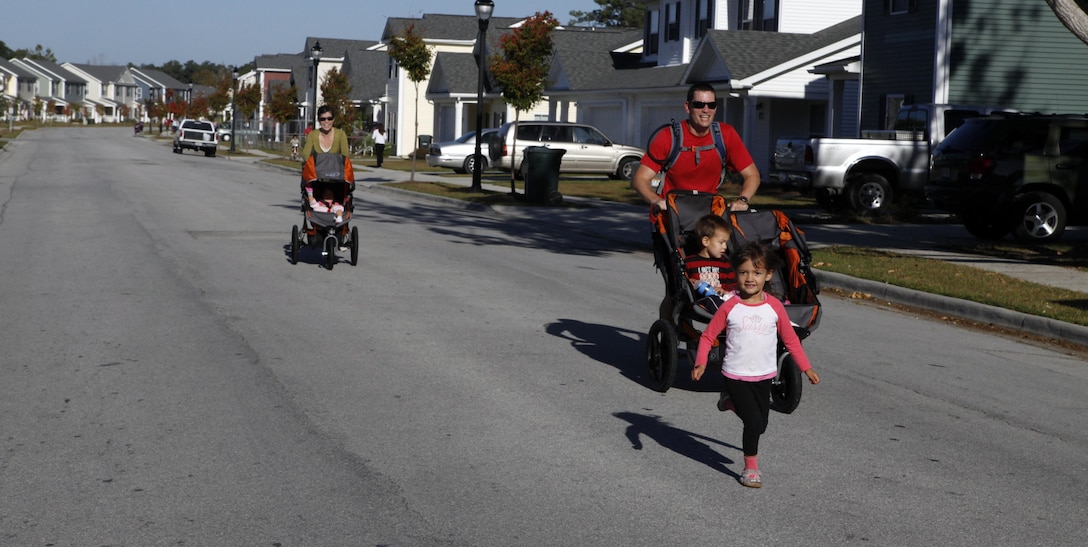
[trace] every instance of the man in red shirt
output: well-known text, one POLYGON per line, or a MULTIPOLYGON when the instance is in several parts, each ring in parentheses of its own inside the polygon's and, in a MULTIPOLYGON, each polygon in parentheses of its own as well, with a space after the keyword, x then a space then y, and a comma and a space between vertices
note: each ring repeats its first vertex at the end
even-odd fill
POLYGON ((643 157, 631 183, 632 188, 650 204, 664 208, 665 204, 662 196, 672 189, 695 190, 702 192, 715 193, 719 184, 722 171, 722 161, 715 149, 711 128, 713 123, 720 123, 727 154, 725 165, 743 177, 740 195, 728 205, 731 210, 746 210, 750 199, 755 195, 760 184, 760 174, 751 157, 736 131, 730 124, 713 121, 717 106, 716 92, 710 84, 702 82, 691 85, 684 106, 689 118, 681 123, 682 145, 683 149, 672 168, 668 170, 663 181, 660 195, 653 190, 651 180, 664 166, 653 158, 666 158, 672 147, 672 136, 670 131, 660 131, 649 145, 649 150, 643 157))

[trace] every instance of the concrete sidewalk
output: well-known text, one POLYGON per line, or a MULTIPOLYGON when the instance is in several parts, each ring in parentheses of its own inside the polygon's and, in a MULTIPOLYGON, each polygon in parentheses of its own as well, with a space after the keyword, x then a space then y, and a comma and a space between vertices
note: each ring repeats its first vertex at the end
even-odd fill
MULTIPOLYGON (((857 225, 827 224, 820 222, 822 211, 794 212, 791 217, 795 224, 804 231, 810 247, 844 245, 878 248, 901 254, 911 254, 971 266, 1040 284, 1084 293, 1088 303, 1088 272, 1075 269, 940 251, 941 244, 974 242, 974 238, 955 223, 938 223, 919 225, 857 225)), ((586 232, 587 237, 602 238, 629 248, 649 250, 651 237, 646 207, 565 196, 565 200, 590 205, 591 209, 509 206, 490 207, 386 187, 383 183, 407 180, 410 173, 397 170, 379 169, 366 165, 365 160, 355 162, 356 182, 361 187, 376 191, 395 193, 469 209, 482 210, 501 215, 534 220, 543 225, 561 224, 567 229, 586 232)), ((820 286, 867 294, 879 300, 911 306, 1047 337, 1064 340, 1088 347, 1088 327, 1066 323, 969 301, 932 294, 830 272, 816 270, 820 286)), ((472 178, 444 176, 420 161, 414 180, 469 186, 472 178)), ((494 184, 494 175, 490 173, 483 187, 490 191, 509 192, 509 185, 494 184)), ((1088 230, 1071 228, 1064 237, 1068 240, 1088 240, 1088 230)))

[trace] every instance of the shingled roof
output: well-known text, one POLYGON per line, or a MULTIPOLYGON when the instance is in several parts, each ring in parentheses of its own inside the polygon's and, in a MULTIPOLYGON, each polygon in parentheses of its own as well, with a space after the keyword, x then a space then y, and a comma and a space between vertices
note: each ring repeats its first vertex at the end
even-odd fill
POLYGON ((733 79, 743 79, 784 63, 808 53, 847 39, 860 33, 862 29, 861 17, 857 16, 812 34, 785 33, 744 30, 708 30, 706 46, 714 48, 727 65, 733 79))
MULTIPOLYGON (((382 42, 387 42, 394 36, 402 35, 408 27, 414 25, 414 33, 430 40, 455 40, 471 42, 475 40, 479 31, 478 19, 473 15, 463 15, 424 14, 422 18, 388 18, 381 38, 382 42)), ((523 18, 493 17, 489 21, 489 29, 506 29, 524 20, 523 18)))
POLYGON ((366 102, 380 100, 386 94, 386 79, 377 76, 384 75, 388 68, 388 53, 383 50, 365 50, 363 51, 349 51, 343 66, 344 73, 348 78, 352 89, 351 100, 366 102))

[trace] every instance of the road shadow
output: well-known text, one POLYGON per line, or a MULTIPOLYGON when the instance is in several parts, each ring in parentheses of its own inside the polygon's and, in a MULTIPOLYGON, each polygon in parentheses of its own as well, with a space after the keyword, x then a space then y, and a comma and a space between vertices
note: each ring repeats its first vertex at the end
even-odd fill
MULTIPOLYGON (((616 368, 622 376, 649 389, 650 385, 647 370, 645 349, 646 341, 646 333, 607 325, 589 323, 575 319, 559 319, 545 326, 545 332, 549 334, 569 341, 573 348, 593 360, 616 368)), ((678 350, 678 363, 676 377, 672 387, 677 389, 700 392, 719 392, 724 382, 715 371, 720 371, 720 367, 711 367, 700 382, 693 382, 690 377, 691 365, 686 356, 686 352, 678 350)))
POLYGON ((739 480, 739 474, 726 467, 735 464, 735 460, 723 455, 710 446, 716 445, 741 453, 741 448, 728 443, 699 434, 675 427, 662 420, 660 416, 649 415, 632 412, 615 412, 614 416, 629 423, 624 433, 635 450, 641 450, 643 446, 642 438, 646 437, 659 445, 676 453, 739 480))
MULTIPOLYGON (((568 209, 530 206, 516 215, 490 212, 477 212, 423 199, 408 202, 390 201, 379 204, 369 202, 365 192, 356 191, 355 219, 397 225, 408 223, 421 225, 452 243, 479 246, 503 246, 521 249, 534 248, 561 254, 580 256, 601 256, 618 251, 639 248, 626 242, 627 235, 632 229, 629 219, 594 208, 568 209)), ((647 221, 645 236, 640 238, 649 243, 649 225, 647 221)))

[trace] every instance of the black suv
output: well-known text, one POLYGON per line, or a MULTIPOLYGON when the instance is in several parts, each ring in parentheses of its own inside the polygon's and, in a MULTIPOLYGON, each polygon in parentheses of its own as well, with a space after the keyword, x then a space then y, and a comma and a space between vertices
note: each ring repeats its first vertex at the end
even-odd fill
POLYGON ((1045 242, 1059 239, 1068 224, 1088 224, 1088 117, 1080 115, 1002 114, 968 120, 948 136, 933 152, 929 182, 925 188, 926 195, 937 208, 957 213, 970 233, 982 239, 1000 239, 1011 231, 1017 239, 1027 242, 1045 242))

